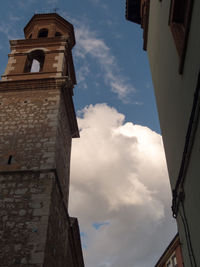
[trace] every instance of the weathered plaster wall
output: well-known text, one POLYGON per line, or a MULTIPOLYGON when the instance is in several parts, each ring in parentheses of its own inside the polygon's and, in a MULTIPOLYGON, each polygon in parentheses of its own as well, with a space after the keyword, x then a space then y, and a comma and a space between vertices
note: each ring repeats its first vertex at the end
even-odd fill
MULTIPOLYGON (((182 76, 178 73, 179 63, 179 58, 169 25, 168 26, 170 7, 170 1, 151 1, 150 8, 148 42, 147 50, 150 64, 155 91, 161 128, 165 149, 171 185, 173 190, 177 180, 182 158, 190 115, 191 114, 194 94, 196 87, 200 64, 200 43, 199 24, 200 4, 199 0, 195 0, 194 3, 191 23, 186 54, 184 68, 182 76)), ((200 184, 199 176, 200 172, 199 157, 200 159, 199 148, 200 132, 198 123, 198 128, 185 180, 184 188, 185 194, 185 198, 184 202, 187 222, 189 227, 193 248, 197 263, 197 266, 200 266, 199 248, 199 242, 198 233, 200 233, 200 218, 199 211, 200 196, 199 192, 200 184)), ((180 207, 180 211, 178 217, 178 224, 185 266, 191 266, 188 253, 186 236, 182 219, 180 217, 180 212, 184 212, 180 207)))
POLYGON ((183 75, 178 75, 179 62, 179 58, 169 25, 168 24, 170 9, 170 1, 151 1, 149 21, 148 44, 147 49, 155 91, 162 134, 167 158, 169 173, 172 179, 171 182, 173 188, 175 177, 177 177, 183 151, 185 141, 186 131, 188 124, 192 106, 193 96, 197 80, 197 75, 199 70, 200 54, 199 46, 200 44, 200 35, 196 33, 196 27, 199 23, 199 18, 198 11, 200 11, 200 5, 198 1, 194 1, 193 15, 188 43, 188 47, 185 62, 184 71, 183 75))

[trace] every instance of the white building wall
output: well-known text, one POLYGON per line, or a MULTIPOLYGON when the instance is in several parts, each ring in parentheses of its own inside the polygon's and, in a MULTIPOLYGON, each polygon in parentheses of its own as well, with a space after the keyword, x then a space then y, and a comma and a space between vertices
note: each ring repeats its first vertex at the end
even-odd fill
MULTIPOLYGON (((200 68, 200 0, 194 0, 193 12, 183 73, 181 76, 178 72, 179 64, 179 57, 171 31, 168 24, 170 8, 170 0, 150 0, 150 7, 149 24, 147 50, 152 74, 159 116, 165 149, 171 185, 173 189, 177 180, 182 158, 187 130, 193 102, 193 98, 196 87, 198 75, 200 68)), ((197 262, 197 266, 200 266, 200 250, 198 245, 200 234, 200 142, 200 129, 198 129, 196 136, 186 177, 184 186, 186 196, 184 201, 186 214, 191 236, 192 244, 197 262)), ((183 224, 179 214, 178 219, 178 223, 181 241, 183 242, 183 251, 185 263, 185 267, 191 266, 188 256, 183 224)))

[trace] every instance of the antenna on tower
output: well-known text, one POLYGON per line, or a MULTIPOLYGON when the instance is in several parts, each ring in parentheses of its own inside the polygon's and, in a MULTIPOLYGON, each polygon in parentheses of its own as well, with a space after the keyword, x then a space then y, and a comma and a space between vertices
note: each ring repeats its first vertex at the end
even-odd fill
POLYGON ((52 9, 54 10, 53 11, 56 13, 58 13, 56 12, 60 9, 56 7, 52 9))

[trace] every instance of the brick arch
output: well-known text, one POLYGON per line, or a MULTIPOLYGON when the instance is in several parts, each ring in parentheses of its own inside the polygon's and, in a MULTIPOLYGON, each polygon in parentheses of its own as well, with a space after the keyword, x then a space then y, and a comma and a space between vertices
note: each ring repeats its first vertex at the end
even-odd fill
MULTIPOLYGON (((37 50, 40 50, 44 52, 44 53, 50 51, 50 50, 44 47, 37 47, 37 50)), ((30 53, 36 50, 36 48, 32 48, 28 50, 27 49, 26 53, 30 53)))
MULTIPOLYGON (((25 62, 24 72, 31 72, 34 62, 38 62, 39 66, 39 68, 37 72, 41 72, 43 69, 45 58, 45 54, 43 50, 42 50, 36 49, 38 50, 33 50, 27 55, 26 64, 25 62)), ((33 72, 35 72, 34 70, 33 72)))

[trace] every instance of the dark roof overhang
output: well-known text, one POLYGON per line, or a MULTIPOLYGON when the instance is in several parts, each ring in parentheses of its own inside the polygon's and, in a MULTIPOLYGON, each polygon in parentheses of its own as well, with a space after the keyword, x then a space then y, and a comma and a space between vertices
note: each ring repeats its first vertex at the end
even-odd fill
POLYGON ((141 24, 140 7, 140 0, 126 0, 126 19, 135 23, 140 24, 141 24))

